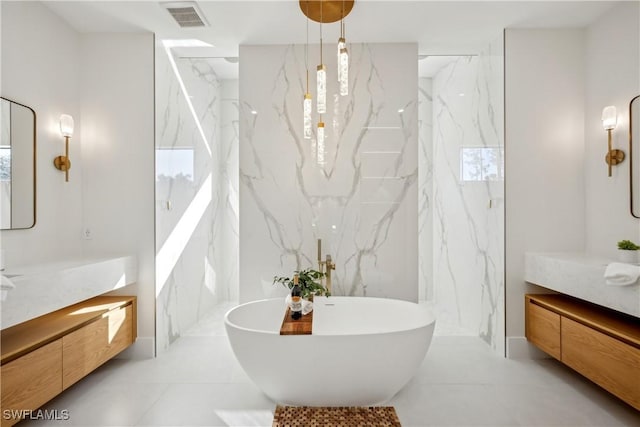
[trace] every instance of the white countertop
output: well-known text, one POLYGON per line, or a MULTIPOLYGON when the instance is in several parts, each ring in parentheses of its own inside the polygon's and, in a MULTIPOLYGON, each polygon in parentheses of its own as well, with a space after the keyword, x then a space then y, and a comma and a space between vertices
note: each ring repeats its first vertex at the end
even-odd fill
POLYGON ((604 257, 581 253, 539 253, 527 252, 525 256, 525 281, 537 285, 634 316, 640 317, 640 284, 625 286, 613 286, 607 285, 604 276, 605 269, 609 263, 617 261, 604 257))
POLYGON ((1 304, 1 328, 3 329, 107 292, 120 288, 137 281, 137 258, 133 256, 118 256, 120 257, 83 258, 43 263, 35 265, 15 266, 1 272, 15 284, 15 289, 9 290, 6 299, 1 304))

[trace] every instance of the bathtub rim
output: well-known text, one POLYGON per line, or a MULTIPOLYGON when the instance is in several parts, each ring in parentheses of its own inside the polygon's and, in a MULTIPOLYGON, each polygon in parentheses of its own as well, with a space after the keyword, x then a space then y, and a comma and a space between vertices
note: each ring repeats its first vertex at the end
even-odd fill
MULTIPOLYGON (((402 332, 414 331, 425 328, 435 328, 436 318, 433 308, 423 307, 429 313, 430 321, 426 323, 413 327, 382 332, 378 331, 373 331, 365 333, 337 334, 326 334, 294 335, 296 337, 349 337, 364 336, 379 335, 396 334, 402 332)), ((273 335, 280 335, 278 331, 270 331, 259 329, 249 328, 232 323, 229 319, 229 314, 237 308, 255 304, 273 301, 282 301, 284 307, 284 298, 265 298, 259 300, 249 301, 238 305, 230 309, 225 313, 224 318, 225 327, 231 327, 246 332, 273 335)), ((355 298, 364 299, 387 300, 416 305, 421 304, 409 301, 391 298, 375 297, 367 297, 357 296, 353 297, 347 296, 336 296, 336 298, 355 298)), ((325 298, 332 298, 331 296, 325 298)))

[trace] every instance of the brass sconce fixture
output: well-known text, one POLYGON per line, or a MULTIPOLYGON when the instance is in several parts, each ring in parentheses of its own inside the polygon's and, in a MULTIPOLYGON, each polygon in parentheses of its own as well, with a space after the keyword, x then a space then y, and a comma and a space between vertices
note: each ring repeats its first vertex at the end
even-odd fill
POLYGON ((56 157, 53 162, 55 167, 59 170, 65 172, 65 181, 68 182, 69 180, 69 171, 71 164, 69 157, 69 139, 72 137, 74 128, 74 122, 72 116, 64 114, 60 116, 60 131, 62 135, 65 139, 65 155, 56 157))
POLYGON ((612 130, 615 129, 617 122, 617 114, 615 106, 608 106, 603 109, 601 120, 602 120, 603 128, 608 132, 608 152, 605 158, 606 163, 608 164, 608 176, 612 177, 612 166, 620 164, 625 159, 625 155, 622 150, 612 149, 612 130))

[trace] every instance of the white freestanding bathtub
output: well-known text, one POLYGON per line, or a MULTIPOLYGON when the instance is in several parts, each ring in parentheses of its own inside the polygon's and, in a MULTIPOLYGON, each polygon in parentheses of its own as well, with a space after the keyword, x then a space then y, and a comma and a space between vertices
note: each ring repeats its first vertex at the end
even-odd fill
POLYGON ((285 310, 284 299, 271 299, 245 303, 230 310, 225 317, 225 325, 232 348, 240 364, 252 381, 271 399, 280 404, 302 406, 369 406, 383 403, 395 395, 416 373, 429 347, 435 324, 435 318, 432 312, 424 306, 402 300, 362 297, 316 297, 314 304, 313 335, 280 336, 279 332, 285 310))

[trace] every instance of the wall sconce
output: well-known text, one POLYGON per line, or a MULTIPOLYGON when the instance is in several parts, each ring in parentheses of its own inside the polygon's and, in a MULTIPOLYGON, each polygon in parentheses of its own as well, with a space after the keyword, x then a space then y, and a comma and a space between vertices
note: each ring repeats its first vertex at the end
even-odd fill
POLYGON ((74 128, 74 122, 72 116, 64 114, 60 116, 60 131, 62 135, 65 139, 65 155, 56 157, 53 162, 55 167, 59 170, 65 172, 65 181, 68 182, 69 180, 69 171, 71 164, 69 157, 69 139, 72 137, 74 128))
POLYGON ((617 114, 615 106, 608 106, 603 109, 601 120, 603 127, 608 133, 608 152, 605 158, 605 160, 608 165, 608 176, 612 177, 612 166, 620 164, 624 160, 625 156, 624 152, 622 150, 614 149, 612 151, 612 130, 615 129, 617 122, 617 114))

